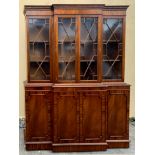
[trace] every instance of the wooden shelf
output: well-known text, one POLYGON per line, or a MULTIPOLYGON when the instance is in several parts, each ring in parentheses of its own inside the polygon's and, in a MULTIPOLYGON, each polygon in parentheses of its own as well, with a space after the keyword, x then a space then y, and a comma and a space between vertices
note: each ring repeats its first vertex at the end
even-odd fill
POLYGON ((89 43, 93 44, 91 43, 95 44, 98 44, 98 42, 94 41, 96 42, 90 41, 85 41, 87 42, 80 41, 80 44, 89 44, 87 43, 91 44, 89 43))
POLYGON ((30 41, 28 42, 32 44, 35 43, 49 43, 49 41, 45 40, 46 41, 41 40, 43 41, 30 41))
POLYGON ((118 62, 122 60, 101 60, 104 62, 112 62, 117 61, 118 62))
POLYGON ((108 44, 110 42, 111 43, 115 42, 116 43, 123 44, 122 41, 118 40, 119 41, 115 40, 109 40, 109 41, 107 40, 103 40, 103 44, 107 44, 107 42, 108 41, 108 44))
POLYGON ((45 61, 41 60, 31 60, 29 61, 33 63, 34 62, 44 62, 42 63, 46 62, 44 63, 50 63, 50 60, 43 60, 45 61))
POLYGON ((30 55, 30 62, 50 62, 50 56, 40 57, 35 56, 37 57, 34 56, 32 58, 30 55))
MULTIPOLYGON (((97 75, 93 74, 95 75, 91 74, 93 76, 99 76, 97 75)), ((81 77, 85 76, 81 74, 80 77, 81 77)))
POLYGON ((96 61, 97 63, 97 60, 80 60, 80 62, 91 62, 89 61, 94 62, 96 61))
POLYGON ((67 43, 76 44, 75 41, 71 41, 67 40, 69 41, 64 41, 62 42, 58 41, 58 44, 63 44, 67 43))
POLYGON ((64 56, 59 56, 59 60, 58 61, 59 63, 63 63, 68 62, 66 63, 73 62, 77 59, 76 58, 75 56, 70 56, 62 57, 64 56))
MULTIPOLYGON (((73 75, 71 75, 72 78, 76 78, 75 77, 74 73, 73 75)), ((62 75, 58 75, 59 78, 62 78, 62 75)))

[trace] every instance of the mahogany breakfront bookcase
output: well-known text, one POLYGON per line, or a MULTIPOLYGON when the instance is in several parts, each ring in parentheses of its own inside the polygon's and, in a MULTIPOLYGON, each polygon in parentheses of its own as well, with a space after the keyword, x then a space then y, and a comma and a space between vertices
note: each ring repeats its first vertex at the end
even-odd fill
POLYGON ((51 150, 56 152, 77 151, 90 151, 105 150, 108 148, 125 148, 129 147, 129 127, 128 123, 129 117, 129 103, 130 85, 124 83, 125 53, 125 22, 127 6, 115 6, 95 5, 62 5, 42 6, 26 6, 24 11, 26 18, 27 40, 27 53, 28 81, 25 82, 25 96, 26 118, 25 144, 27 150, 51 150))

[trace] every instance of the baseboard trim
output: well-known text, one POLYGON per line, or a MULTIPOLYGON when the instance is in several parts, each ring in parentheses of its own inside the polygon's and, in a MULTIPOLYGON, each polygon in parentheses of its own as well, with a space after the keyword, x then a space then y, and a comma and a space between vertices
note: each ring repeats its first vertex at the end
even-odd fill
POLYGON ((107 150, 108 146, 107 143, 70 143, 66 144, 68 143, 61 144, 63 143, 59 144, 56 143, 52 144, 52 151, 55 152, 79 152, 83 151, 81 152, 90 151, 100 151, 107 150))
POLYGON ((108 148, 129 148, 129 146, 130 140, 106 140, 107 144, 108 144, 108 148))
POLYGON ((52 150, 52 142, 27 142, 25 143, 26 149, 26 150, 30 151, 31 150, 52 150))

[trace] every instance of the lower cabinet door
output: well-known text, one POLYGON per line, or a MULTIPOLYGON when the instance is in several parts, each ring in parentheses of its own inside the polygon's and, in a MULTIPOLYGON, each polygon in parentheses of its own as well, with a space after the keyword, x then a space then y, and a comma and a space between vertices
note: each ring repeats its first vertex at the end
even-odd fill
POLYGON ((90 93, 89 90, 84 91, 82 90, 75 93, 71 92, 60 92, 54 93, 54 143, 75 143, 79 142, 88 143, 103 142, 105 141, 106 133, 106 123, 105 119, 106 109, 105 104, 106 106, 106 96, 104 92, 90 91, 90 93))
POLYGON ((110 90, 109 92, 108 99, 108 103, 107 107, 108 111, 107 113, 108 115, 107 119, 108 125, 108 135, 107 139, 112 140, 119 140, 128 139, 129 135, 128 127, 129 109, 129 91, 127 90, 110 90))
POLYGON ((105 128, 106 130, 106 123, 105 119, 106 109, 105 107, 106 97, 104 92, 91 91, 87 90, 87 91, 80 92, 80 131, 80 141, 87 142, 103 142, 105 141, 106 133, 105 128))
POLYGON ((26 98, 26 141, 28 142, 33 141, 31 142, 42 141, 50 141, 51 139, 51 115, 51 91, 39 91, 35 90, 37 91, 27 91, 25 92, 26 98))
POLYGON ((77 95, 76 95, 72 92, 55 92, 54 95, 54 143, 71 143, 78 142, 79 140, 79 113, 78 100, 77 95))

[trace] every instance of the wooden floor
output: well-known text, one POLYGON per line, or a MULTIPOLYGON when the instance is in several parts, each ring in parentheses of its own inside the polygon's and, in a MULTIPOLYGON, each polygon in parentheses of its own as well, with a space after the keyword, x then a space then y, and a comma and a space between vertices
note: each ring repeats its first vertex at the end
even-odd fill
POLYGON ((102 155, 100 154, 107 155, 134 155, 135 153, 135 128, 134 123, 131 122, 129 126, 130 127, 129 132, 130 130, 130 138, 131 142, 130 144, 130 148, 126 149, 110 149, 106 151, 94 152, 81 152, 75 153, 77 152, 69 153, 54 153, 51 151, 26 151, 24 147, 24 141, 23 132, 23 128, 20 128, 19 131, 19 155, 69 155, 67 154, 72 155, 99 155, 97 154, 102 155))

